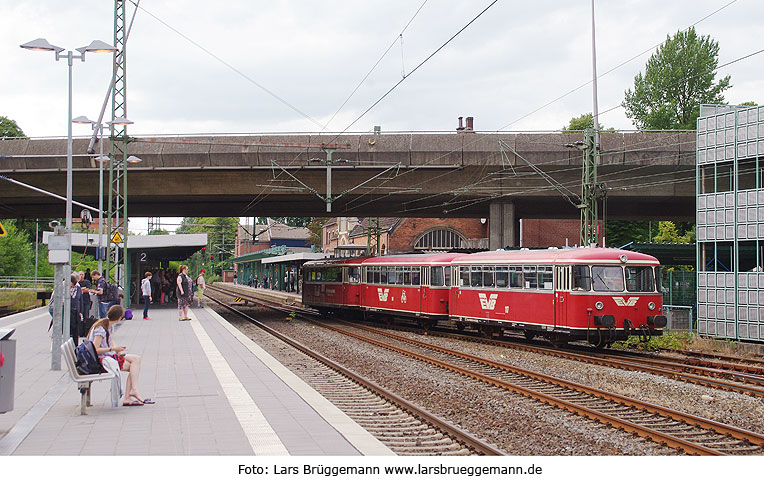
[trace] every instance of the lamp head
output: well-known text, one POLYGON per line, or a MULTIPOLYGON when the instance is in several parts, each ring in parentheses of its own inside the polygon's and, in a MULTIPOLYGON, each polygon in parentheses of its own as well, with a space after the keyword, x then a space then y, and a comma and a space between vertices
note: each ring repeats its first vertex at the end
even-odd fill
POLYGON ((35 51, 53 51, 57 54, 65 49, 51 44, 45 39, 43 38, 39 38, 21 45, 19 46, 22 48, 35 51))
POLYGON ((80 116, 72 120, 73 123, 80 124, 89 124, 93 125, 97 123, 96 122, 91 120, 85 116, 80 116))
POLYGON ((102 41, 98 40, 93 40, 88 46, 77 48, 77 51, 84 55, 86 52, 93 53, 111 53, 119 51, 115 47, 102 41))
POLYGON ((120 117, 117 117, 113 120, 108 122, 107 124, 114 126, 115 125, 120 126, 124 126, 129 125, 134 123, 134 122, 124 117, 118 116, 120 117))
POLYGON ((132 156, 128 156, 128 157, 126 160, 127 163, 133 164, 142 162, 143 160, 137 157, 138 156, 130 155, 132 156))

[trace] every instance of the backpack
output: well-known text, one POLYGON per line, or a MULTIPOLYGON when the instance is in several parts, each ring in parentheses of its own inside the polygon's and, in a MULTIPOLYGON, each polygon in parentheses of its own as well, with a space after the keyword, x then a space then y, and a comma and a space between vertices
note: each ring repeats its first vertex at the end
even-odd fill
POLYGON ((119 301, 119 289, 117 285, 109 282, 107 282, 105 287, 103 296, 105 297, 104 302, 113 302, 115 303, 119 301))
POLYGON ((98 319, 86 316, 80 324, 79 335, 81 337, 86 337, 88 334, 92 326, 98 319))
POLYGON ((83 339, 81 343, 76 347, 75 352, 77 370, 81 375, 98 374, 104 372, 93 344, 89 339, 83 339))
POLYGON ((132 309, 126 309, 124 313, 124 319, 127 320, 132 320, 133 318, 133 314, 131 310, 132 309))

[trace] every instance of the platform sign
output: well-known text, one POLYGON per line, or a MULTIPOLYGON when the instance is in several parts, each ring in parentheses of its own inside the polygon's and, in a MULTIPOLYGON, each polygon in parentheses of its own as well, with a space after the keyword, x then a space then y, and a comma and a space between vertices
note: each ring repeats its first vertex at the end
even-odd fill
POLYGON ((8 234, 7 233, 5 229, 2 224, 2 222, 0 222, 0 237, 4 237, 8 234))
POLYGON ((120 244, 124 242, 122 235, 118 232, 120 231, 115 231, 112 236, 111 241, 112 243, 116 244, 120 244))

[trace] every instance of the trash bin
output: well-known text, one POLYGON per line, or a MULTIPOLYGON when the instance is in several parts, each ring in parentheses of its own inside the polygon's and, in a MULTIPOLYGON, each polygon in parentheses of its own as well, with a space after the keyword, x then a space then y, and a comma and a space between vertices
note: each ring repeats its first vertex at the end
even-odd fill
POLYGON ((0 329, 0 353, 2 353, 3 361, 2 366, 0 366, 0 414, 13 410, 14 404, 15 374, 16 346, 16 341, 9 338, 15 331, 14 327, 9 329, 0 329))

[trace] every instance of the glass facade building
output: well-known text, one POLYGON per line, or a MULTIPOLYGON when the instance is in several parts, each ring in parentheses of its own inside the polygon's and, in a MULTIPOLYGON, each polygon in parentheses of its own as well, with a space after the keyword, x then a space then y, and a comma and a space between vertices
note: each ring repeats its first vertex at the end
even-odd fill
POLYGON ((697 124, 696 194, 698 331, 701 335, 752 341, 764 341, 764 106, 702 105, 697 124))

